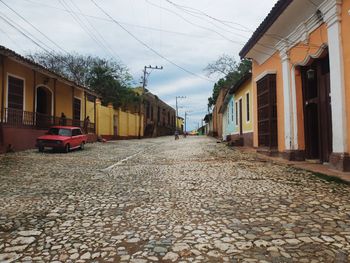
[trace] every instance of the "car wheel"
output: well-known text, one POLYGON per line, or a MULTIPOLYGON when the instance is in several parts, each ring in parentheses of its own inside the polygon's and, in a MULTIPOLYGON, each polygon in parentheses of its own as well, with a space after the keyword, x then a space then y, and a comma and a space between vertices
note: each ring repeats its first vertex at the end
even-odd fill
POLYGON ((66 144, 64 150, 65 153, 68 153, 70 150, 70 145, 68 144, 66 144))
POLYGON ((85 143, 83 141, 80 145, 80 150, 84 150, 85 146, 85 143))
POLYGON ((44 147, 43 146, 39 146, 38 149, 39 152, 44 152, 44 147))

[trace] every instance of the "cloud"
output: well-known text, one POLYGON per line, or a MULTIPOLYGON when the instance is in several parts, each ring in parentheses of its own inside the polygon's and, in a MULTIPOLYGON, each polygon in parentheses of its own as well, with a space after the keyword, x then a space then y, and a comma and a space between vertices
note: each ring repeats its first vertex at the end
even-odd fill
MULTIPOLYGON (((238 60, 238 53, 252 33, 248 28, 255 30, 277 0, 221 0, 217 1, 209 0, 175 0, 177 4, 199 9, 225 22, 218 22, 203 16, 193 16, 175 7, 163 0, 105 0, 96 2, 134 35, 158 52, 175 63, 197 74, 202 75, 202 71, 208 63, 214 61, 223 53, 235 56, 238 60), (170 12, 150 4, 150 2, 171 10, 170 12), (172 12, 178 13, 182 18, 172 12)), ((134 39, 116 24, 112 22, 89 1, 83 0, 64 0, 73 10, 89 15, 88 20, 97 30, 98 34, 89 25, 85 16, 78 16, 89 29, 89 34, 84 31, 81 25, 66 11, 59 1, 25 0, 13 0, 5 2, 12 7, 56 43, 68 51, 105 57, 112 56, 106 49, 88 36, 92 34, 112 50, 129 68, 137 84, 138 83, 145 65, 153 65, 164 66, 164 70, 160 72, 153 72, 149 79, 149 89, 173 106, 175 96, 180 95, 188 96, 186 100, 181 101, 187 109, 194 112, 202 111, 191 115, 189 122, 191 128, 195 127, 200 117, 206 113, 207 99, 211 94, 213 84, 188 74, 152 52, 134 39), (79 10, 74 6, 73 1, 79 10)), ((41 49, 12 28, 0 20, 0 43, 23 54, 41 49)), ((1 12, 25 28, 43 42, 56 50, 58 49, 1 3, 1 12)))

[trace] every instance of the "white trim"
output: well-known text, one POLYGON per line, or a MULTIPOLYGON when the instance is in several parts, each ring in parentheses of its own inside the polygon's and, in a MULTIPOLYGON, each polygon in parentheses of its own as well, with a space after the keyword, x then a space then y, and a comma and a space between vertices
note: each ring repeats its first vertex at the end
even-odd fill
POLYGON ((9 76, 11 76, 11 77, 23 80, 23 107, 22 111, 25 111, 26 107, 26 102, 25 104, 26 98, 26 91, 25 93, 26 87, 26 79, 17 75, 13 74, 7 72, 6 77, 7 84, 6 87, 5 107, 6 108, 8 108, 8 99, 9 91, 8 93, 9 87, 9 76))
POLYGON ((295 66, 292 66, 291 71, 291 86, 292 114, 292 131, 293 129, 292 138, 292 144, 293 148, 291 149, 297 149, 299 148, 298 141, 298 122, 297 109, 296 90, 296 85, 295 70, 295 66))
MULTIPOLYGON (((344 65, 342 41, 341 36, 341 26, 340 19, 335 19, 334 17, 329 20, 329 22, 327 30, 329 42, 330 77, 331 108, 332 112, 333 147, 333 152, 338 153, 342 153, 347 152, 347 131, 345 91, 344 65)), ((334 12, 339 12, 339 8, 333 8, 334 12)), ((334 0, 336 2, 342 2, 334 0)), ((337 14, 339 17, 340 13, 337 14)))
POLYGON ((50 87, 46 85, 42 84, 38 84, 37 86, 36 84, 35 91, 35 114, 37 111, 37 90, 39 87, 43 87, 47 89, 51 92, 51 112, 50 116, 53 116, 54 110, 54 104, 53 106, 54 102, 54 94, 50 87))
POLYGON ((267 70, 265 71, 259 75, 253 80, 256 82, 257 82, 262 79, 266 76, 272 74, 277 74, 277 71, 275 70, 267 70))
POLYGON ((250 108, 251 104, 251 93, 250 91, 246 91, 245 93, 245 97, 246 103, 245 102, 246 110, 246 115, 245 122, 246 124, 250 124, 251 122, 251 112, 250 108), (246 106, 248 106, 247 103, 248 102, 247 98, 247 94, 249 94, 249 107, 246 106), (249 120, 247 120, 248 114, 248 107, 249 109, 249 120))
POLYGON ((239 111, 238 100, 235 100, 235 118, 234 125, 235 123, 235 127, 236 129, 238 125, 239 127, 239 111))
POLYGON ((290 89, 291 84, 290 73, 291 75, 290 68, 290 61, 288 56, 286 52, 282 52, 281 55, 282 70, 283 88, 284 113, 284 133, 285 149, 288 150, 292 149, 292 128, 291 130, 292 124, 292 117, 291 110, 292 112, 291 91, 291 87, 290 89))
POLYGON ((324 44, 322 44, 316 52, 317 53, 312 54, 308 54, 304 59, 303 61, 299 62, 293 64, 293 66, 305 66, 309 64, 312 59, 316 59, 320 57, 324 51, 328 48, 328 46, 325 42, 324 44))
MULTIPOLYGON (((74 97, 74 98, 80 100, 80 117, 79 121, 82 121, 82 106, 83 106, 82 102, 82 98, 75 96, 74 97)), ((73 112, 74 114, 74 104, 71 106, 73 107, 72 110, 72 119, 74 119, 73 112)))

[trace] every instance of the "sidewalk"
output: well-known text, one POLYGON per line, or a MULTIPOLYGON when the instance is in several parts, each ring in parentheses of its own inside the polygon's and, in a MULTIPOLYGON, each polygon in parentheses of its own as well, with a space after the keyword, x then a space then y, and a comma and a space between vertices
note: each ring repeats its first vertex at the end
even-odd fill
POLYGON ((234 147, 244 152, 256 153, 259 158, 265 160, 269 160, 274 162, 283 164, 291 166, 300 169, 306 170, 314 173, 320 177, 328 176, 327 180, 341 181, 344 183, 350 184, 350 172, 343 172, 330 168, 327 164, 313 163, 309 161, 289 161, 280 157, 273 157, 258 153, 256 149, 248 147, 234 147))

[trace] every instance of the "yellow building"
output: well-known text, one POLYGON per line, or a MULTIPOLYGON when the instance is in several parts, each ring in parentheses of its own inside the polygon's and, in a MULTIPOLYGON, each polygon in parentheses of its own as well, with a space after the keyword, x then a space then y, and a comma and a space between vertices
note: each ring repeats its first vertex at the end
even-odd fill
POLYGON ((252 111, 253 113, 252 104, 252 73, 247 73, 231 88, 226 96, 225 101, 225 105, 223 113, 223 128, 225 137, 232 141, 233 143, 237 142, 237 145, 246 146, 253 146, 253 124, 252 111))
POLYGON ((14 52, 4 47, 0 46, 0 102, 1 106, 0 127, 0 151, 3 152, 9 149, 18 150, 33 148, 37 137, 44 134, 47 128, 52 125, 66 125, 79 126, 83 127, 83 122, 86 116, 90 117, 89 133, 95 133, 96 106, 95 102, 97 95, 88 89, 77 84, 14 52))
POLYGON ((177 118, 176 125, 176 129, 181 133, 185 132, 184 131, 184 118, 178 116, 177 118))

